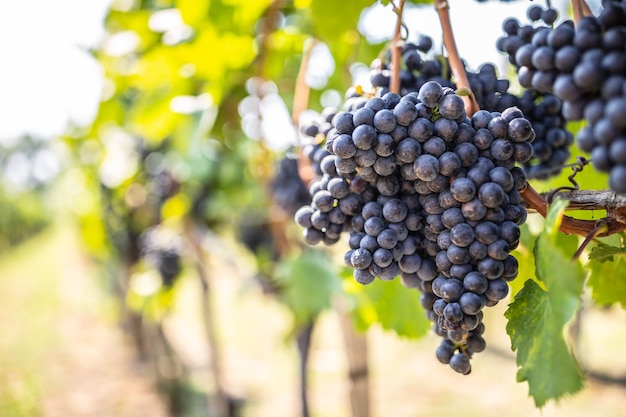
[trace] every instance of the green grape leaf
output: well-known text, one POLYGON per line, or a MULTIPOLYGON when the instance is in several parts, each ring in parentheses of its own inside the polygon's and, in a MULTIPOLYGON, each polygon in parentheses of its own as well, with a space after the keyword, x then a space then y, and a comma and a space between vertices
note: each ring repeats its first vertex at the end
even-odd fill
POLYGON ((609 245, 605 243, 600 242, 590 250, 588 266, 590 270, 590 274, 587 284, 592 289, 592 298, 594 302, 600 305, 610 305, 614 303, 619 303, 624 308, 626 308, 626 256, 626 248, 609 245))
MULTIPOLYGON (((372 5, 374 1, 370 0, 336 1, 320 0, 312 0, 310 7, 314 32, 318 37, 329 44, 341 40, 346 32, 352 31, 356 31, 360 15, 363 9, 372 5)), ((390 36, 393 30, 393 26, 390 30, 390 36)))
MULTIPOLYGON (((434 3, 434 0, 408 0, 408 3, 416 4, 417 5, 430 4, 434 3)), ((387 5, 388 5, 393 1, 391 0, 380 0, 381 4, 386 6, 387 5)))
POLYGON ((580 305, 580 298, 585 274, 580 263, 572 261, 559 245, 558 230, 567 201, 557 200, 551 207, 546 219, 544 229, 538 238, 534 250, 537 281, 528 280, 510 305, 504 316, 509 320, 506 329, 511 339, 512 350, 517 351, 518 381, 527 381, 529 385, 529 392, 538 407, 542 407, 550 400, 555 400, 579 390, 583 387, 582 373, 575 359, 570 352, 563 335, 563 328, 572 318, 580 305))
POLYGON ((600 242, 596 246, 591 249, 589 256, 589 260, 594 260, 600 262, 613 261, 616 255, 626 255, 626 247, 617 247, 613 246, 600 242))
POLYGON ((277 266, 276 279, 283 288, 282 299, 294 315, 296 323, 308 322, 324 310, 330 307, 333 295, 340 289, 340 279, 332 268, 329 259, 320 251, 307 249, 292 257, 286 259, 277 266))
POLYGON ((176 5, 181 14, 183 20, 187 25, 196 26, 204 22, 207 18, 210 7, 210 0, 177 0, 176 5))
POLYGON ((518 261, 518 277, 509 283, 510 292, 512 296, 518 293, 523 287, 526 280, 536 280, 535 271, 534 267, 535 263, 534 255, 532 251, 532 246, 526 246, 520 242, 519 246, 511 253, 518 261))
POLYGON ((425 335, 431 326, 420 303, 420 291, 405 288, 398 279, 391 281, 384 281, 376 279, 370 284, 364 286, 355 282, 351 273, 344 279, 344 288, 348 294, 352 296, 353 304, 351 311, 353 319, 360 330, 365 330, 375 323, 380 324, 383 329, 394 332, 399 336, 412 339, 416 339, 425 335))

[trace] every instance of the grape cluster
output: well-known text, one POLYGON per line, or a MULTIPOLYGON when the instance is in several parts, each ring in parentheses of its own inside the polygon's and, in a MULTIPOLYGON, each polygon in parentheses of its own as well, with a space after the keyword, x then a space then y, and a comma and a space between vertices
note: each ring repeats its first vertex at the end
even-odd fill
POLYGON ((574 135, 566 129, 566 121, 561 112, 562 101, 552 94, 546 93, 540 93, 535 90, 529 89, 523 93, 516 104, 523 112, 532 125, 536 135, 536 139, 533 143, 533 159, 524 165, 528 178, 546 179, 559 174, 570 157, 570 149, 574 141, 574 135))
POLYGON ((181 257, 181 246, 179 240, 158 226, 154 226, 145 230, 139 237, 140 256, 147 265, 157 270, 162 280, 162 285, 166 287, 172 286, 176 278, 182 270, 181 257))
POLYGON ((603 2, 604 8, 597 17, 591 16, 582 18, 576 25, 571 21, 564 21, 554 28, 544 27, 520 26, 516 20, 510 19, 504 23, 505 36, 498 42, 498 47, 509 55, 509 59, 518 69, 518 78, 521 85, 548 94, 553 94, 562 101, 561 114, 567 120, 586 120, 587 124, 580 132, 577 139, 580 149, 591 154, 593 166, 600 171, 609 173, 609 187, 620 193, 626 192, 626 88, 624 84, 626 77, 626 54, 624 47, 626 40, 626 3, 608 0, 603 2))
MULTIPOLYGON (((550 86, 552 72, 532 69, 533 59, 537 62, 541 61, 542 48, 553 41, 549 35, 552 30, 550 26, 556 22, 558 15, 556 9, 534 5, 529 8, 527 13, 530 23, 522 25, 516 18, 510 18, 504 21, 503 28, 505 35, 498 39, 497 48, 508 55, 509 61, 517 68, 520 84, 527 89, 516 104, 531 122, 536 132, 536 139, 533 144, 534 158, 525 167, 529 177, 543 179, 559 174, 570 155, 570 148, 574 139, 572 134, 565 129, 567 121, 562 111, 563 105, 562 100, 554 95, 550 86), (533 58, 534 54, 538 49, 537 56, 533 58)), ((559 27, 572 27, 572 21, 565 21, 559 27)))
POLYGON ((515 164, 530 161, 535 132, 519 108, 510 108, 500 112, 479 111, 470 118, 466 115, 463 101, 452 89, 428 80, 418 91, 400 95, 388 92, 378 97, 348 99, 344 110, 336 113, 326 136, 327 155, 321 161, 322 176, 311 185, 312 204, 301 207, 295 214, 295 220, 304 230, 304 240, 310 244, 339 242, 343 232, 348 232, 349 249, 345 255, 345 262, 354 269, 354 279, 365 285, 376 279, 391 280, 399 276, 404 286, 421 290, 421 301, 436 331, 443 339, 436 357, 460 373, 470 373, 470 356, 484 349, 482 311, 485 306, 492 306, 508 295, 508 283, 517 276, 517 262, 510 252, 518 245, 521 225, 527 217, 518 190, 525 185, 525 172, 515 164))
MULTIPOLYGON (((569 148, 573 141, 573 136, 565 128, 566 121, 561 114, 561 101, 550 94, 544 94, 532 89, 528 90, 520 97, 509 92, 510 80, 498 78, 496 67, 490 63, 484 63, 476 72, 466 69, 469 85, 481 109, 499 112, 514 106, 519 107, 536 130, 536 139, 533 143, 534 159, 525 164, 528 177, 544 179, 560 173, 570 154, 569 148)), ((418 91, 423 84, 429 81, 437 81, 443 86, 455 88, 448 66, 447 58, 439 57, 428 59, 424 56, 432 47, 432 39, 426 36, 420 36, 417 42, 405 44, 402 51, 401 86, 401 94, 418 91)), ((391 67, 383 65, 378 60, 372 63, 370 75, 373 86, 380 88, 383 94, 389 90, 391 67)), ((535 5, 528 10, 532 20, 542 20, 545 24, 556 20, 556 10, 535 5)), ((536 30, 529 25, 520 31, 536 30)), ((507 23, 507 27, 513 23, 507 23)))
MULTIPOLYGON (((455 88, 447 57, 439 56, 428 58, 428 52, 432 49, 433 43, 432 38, 421 34, 416 43, 408 42, 402 47, 400 77, 400 94, 404 96, 411 92, 417 92, 427 81, 434 81, 445 87, 455 88)), ((514 105, 515 96, 508 92, 509 86, 509 80, 497 78, 496 67, 489 62, 480 66, 476 73, 466 67, 466 71, 470 87, 475 96, 480 108, 492 111, 501 111, 514 105)), ((392 67, 387 58, 387 64, 383 63, 379 60, 375 60, 370 66, 370 81, 373 86, 380 89, 382 95, 389 91, 392 67)))
POLYGON ((297 159, 287 154, 279 160, 273 177, 271 181, 270 186, 273 202, 279 206, 288 215, 292 216, 299 207, 309 202, 310 198, 307 188, 300 176, 297 159))

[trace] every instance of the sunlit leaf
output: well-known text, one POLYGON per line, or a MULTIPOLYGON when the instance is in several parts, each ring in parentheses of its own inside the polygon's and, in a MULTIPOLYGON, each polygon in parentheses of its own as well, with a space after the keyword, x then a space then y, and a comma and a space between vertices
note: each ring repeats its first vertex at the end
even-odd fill
POLYGON ((624 308, 626 308, 626 247, 614 246, 598 241, 589 254, 589 262, 588 266, 591 271, 587 284, 592 289, 592 297, 595 302, 600 305, 610 305, 614 303, 619 303, 624 308))
POLYGON ((402 337, 414 339, 422 337, 427 333, 431 326, 420 303, 420 291, 405 288, 398 279, 389 282, 376 279, 370 284, 364 286, 354 281, 349 271, 349 277, 344 278, 344 288, 352 297, 354 303, 351 313, 358 328, 364 330, 375 324, 380 324, 383 329, 393 332, 402 337))
POLYGON ((519 367, 517 377, 518 381, 527 381, 529 385, 529 392, 538 407, 542 407, 550 400, 554 400, 575 392, 582 388, 582 374, 563 337, 563 328, 572 318, 580 305, 580 298, 585 274, 580 263, 571 260, 558 245, 559 227, 567 202, 558 199, 550 208, 544 228, 537 241, 534 251, 536 262, 536 276, 546 288, 544 289, 534 280, 527 280, 523 289, 518 292, 505 314, 508 321, 507 332, 511 338, 512 350, 517 351, 516 362, 519 367))
POLYGON ((298 323, 308 322, 324 310, 330 307, 333 295, 340 289, 340 281, 333 269, 328 259, 322 252, 308 249, 301 252, 296 256, 285 260, 279 265, 276 274, 277 280, 284 289, 280 297, 289 308, 298 323))

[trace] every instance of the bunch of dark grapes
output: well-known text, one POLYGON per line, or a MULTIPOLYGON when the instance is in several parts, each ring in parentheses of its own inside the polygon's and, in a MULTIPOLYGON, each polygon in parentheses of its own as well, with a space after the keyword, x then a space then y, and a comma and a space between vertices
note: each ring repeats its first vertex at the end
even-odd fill
POLYGON ((508 294, 507 282, 517 276, 517 262, 510 252, 517 246, 520 234, 519 227, 527 217, 518 191, 525 183, 524 171, 514 165, 530 161, 535 134, 530 123, 518 108, 510 108, 500 112, 479 111, 470 119, 466 115, 462 98, 451 89, 429 80, 418 91, 400 95, 387 92, 381 96, 348 100, 346 106, 332 118, 332 127, 326 134, 326 148, 330 153, 321 160, 322 177, 311 185, 312 204, 301 207, 295 214, 295 220, 304 230, 304 238, 309 243, 335 244, 347 230, 349 249, 345 256, 346 263, 353 268, 355 280, 363 284, 371 283, 374 279, 391 280, 399 276, 405 286, 418 289, 423 293, 421 299, 436 332, 444 338, 437 352, 438 359, 460 373, 470 373, 470 356, 484 349, 482 308, 494 305, 508 294))
MULTIPOLYGON (((573 142, 573 135, 566 130, 566 119, 562 113, 563 104, 561 99, 554 96, 550 85, 553 80, 553 73, 542 66, 546 71, 532 71, 533 59, 537 62, 541 61, 542 47, 554 40, 549 35, 559 15, 556 9, 533 5, 528 10, 527 14, 530 22, 522 25, 516 18, 509 18, 502 24, 505 35, 498 39, 497 48, 508 55, 510 61, 517 69, 520 83, 526 90, 516 105, 521 108, 526 116, 531 122, 536 132, 536 139, 533 144, 535 158, 524 166, 530 178, 546 179, 561 172, 570 155, 570 148, 573 142), (540 50, 534 58, 534 52, 540 50)), ((558 27, 568 28, 572 26, 572 21, 565 21, 558 27)))
MULTIPOLYGON (((433 40, 428 36, 420 35, 416 42, 408 42, 403 45, 401 53, 400 84, 400 94, 405 95, 411 92, 416 92, 425 83, 429 81, 436 81, 444 86, 453 87, 453 83, 450 80, 447 61, 444 57, 427 58, 427 54, 433 48, 433 40)), ((372 62, 370 66, 370 81, 373 87, 380 89, 382 95, 389 91, 391 76, 393 69, 390 62, 391 54, 392 53, 388 52, 384 61, 377 59, 372 62)))
POLYGON ((299 173, 298 160, 290 155, 285 155, 278 163, 273 177, 270 186, 273 202, 279 206, 282 210, 292 217, 297 209, 310 201, 310 196, 308 190, 299 173))
MULTIPOLYGON (((427 57, 433 46, 432 38, 421 34, 417 41, 405 43, 402 49, 400 76, 400 94, 404 96, 411 92, 417 92, 427 81, 434 81, 445 87, 456 88, 452 76, 447 58, 442 56, 427 57)), ((474 72, 466 68, 470 88, 474 94, 481 109, 487 109, 491 111, 499 111, 515 105, 515 98, 509 91, 509 80, 497 78, 496 67, 489 62, 480 66, 478 72, 474 72)), ((391 75, 393 68, 387 55, 387 63, 383 63, 379 60, 375 60, 370 66, 370 81, 373 86, 380 89, 380 96, 389 91, 391 75)))
POLYGON ((570 149, 574 141, 574 135, 566 129, 566 121, 561 112, 562 101, 552 94, 546 93, 540 93, 531 89, 524 91, 516 104, 523 112, 532 125, 536 135, 536 140, 532 143, 533 149, 533 158, 524 167, 529 178, 546 179, 560 174, 570 156, 570 149))
MULTIPOLYGON (((525 164, 529 177, 545 179, 560 173, 570 154, 569 148, 573 141, 573 136, 565 128, 566 121, 561 114, 561 101, 550 94, 544 94, 532 89, 527 91, 520 97, 509 92, 510 82, 506 79, 498 78, 496 67, 490 63, 485 63, 475 72, 465 68, 471 90, 475 97, 480 109, 498 112, 516 106, 523 110, 526 118, 531 121, 536 131, 536 140, 532 143, 535 150, 533 160, 525 164)), ((446 57, 437 57, 428 59, 424 56, 432 47, 432 39, 426 36, 420 36, 417 42, 405 44, 402 51, 401 70, 401 94, 418 91, 425 82, 435 81, 444 86, 455 88, 446 57)), ((390 83, 391 65, 382 65, 379 61, 375 61, 370 72, 370 78, 373 85, 381 89, 382 94, 388 91, 390 83)), ((535 5, 529 14, 533 20, 541 20, 545 23, 552 23, 557 19, 556 10, 535 5)), ((525 33, 525 38, 529 37, 528 30, 536 30, 529 25, 519 31, 525 33)), ((512 32, 512 23, 507 23, 506 27, 512 32)), ((515 44, 519 40, 516 34, 516 41, 508 40, 515 44)))
POLYGON ((326 149, 325 145, 327 134, 332 128, 332 120, 338 111, 338 109, 331 107, 327 107, 320 113, 318 118, 300 126, 300 130, 303 135, 309 139, 302 147, 302 152, 312 169, 314 177, 319 179, 323 174, 321 167, 322 159, 330 154, 326 149))
POLYGON ((518 78, 521 85, 548 94, 553 94, 562 101, 561 114, 567 120, 586 120, 587 124, 579 133, 577 138, 580 149, 591 154, 593 166, 600 171, 609 173, 609 186, 619 193, 626 192, 626 89, 623 84, 626 79, 626 54, 624 47, 626 40, 626 3, 614 1, 603 1, 604 8, 597 17, 591 16, 582 18, 576 25, 571 21, 564 21, 554 28, 522 26, 512 18, 503 23, 506 34, 498 43, 500 50, 509 54, 509 59, 518 69, 518 78))
POLYGON ((162 285, 166 287, 171 287, 176 279, 182 271, 181 256, 181 245, 179 239, 157 226, 146 229, 139 237, 138 242, 139 242, 140 256, 147 265, 157 270, 162 279, 162 285))

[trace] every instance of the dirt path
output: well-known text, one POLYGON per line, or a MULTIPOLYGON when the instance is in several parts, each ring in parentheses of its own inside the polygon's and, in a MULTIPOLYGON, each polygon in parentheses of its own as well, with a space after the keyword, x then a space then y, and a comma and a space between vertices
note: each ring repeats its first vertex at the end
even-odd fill
MULTIPOLYGON (((146 371, 134 359, 133 350, 119 328, 110 300, 95 270, 80 252, 77 238, 71 233, 56 231, 0 260, 0 417, 167 417, 166 409, 146 371)), ((475 370, 467 377, 457 375, 435 360, 434 351, 439 340, 431 335, 420 341, 405 341, 374 327, 368 335, 370 352, 371 416, 417 417, 439 415, 530 417, 584 417, 592 415, 607 417, 625 417, 626 399, 624 389, 590 382, 581 393, 540 410, 535 409, 527 393, 527 385, 515 382, 516 365, 509 354, 502 356, 490 351, 491 347, 510 353, 508 340, 504 333, 503 304, 491 311, 487 333, 490 349, 475 358, 475 370)), ((227 392, 246 400, 245 417, 298 416, 297 359, 294 346, 287 337, 290 326, 289 314, 281 305, 264 296, 237 271, 223 266, 214 271, 213 286, 219 342, 222 349, 222 366, 227 392)), ((347 379, 347 361, 336 314, 330 311, 323 315, 315 331, 310 360, 310 399, 313 417, 346 417, 350 415, 347 379)), ((187 280, 179 293, 181 300, 165 325, 173 343, 189 367, 195 371, 201 387, 207 388, 207 359, 198 306, 199 291, 196 280, 187 280)), ((599 317, 591 317, 587 329, 597 331, 587 336, 592 345, 584 344, 584 357, 611 362, 622 361, 623 329, 615 333, 593 324, 605 323, 624 327, 623 315, 604 313, 599 317)), ((619 362, 618 370, 626 368, 619 362)))
POLYGON ((11 399, 0 396, 0 415, 20 417, 167 417, 166 409, 145 370, 140 367, 134 357, 132 348, 115 322, 108 297, 97 281, 98 275, 80 251, 77 238, 70 231, 48 231, 0 262, 0 320, 13 337, 0 346, 0 354, 11 364, 0 370, 0 374, 9 377, 0 379, 0 392, 4 381, 9 387, 17 384, 32 392, 14 389, 11 399), (32 402, 28 407, 14 405, 25 403, 25 398, 32 402), (2 320, 3 316, 12 316, 10 323, 2 320))

